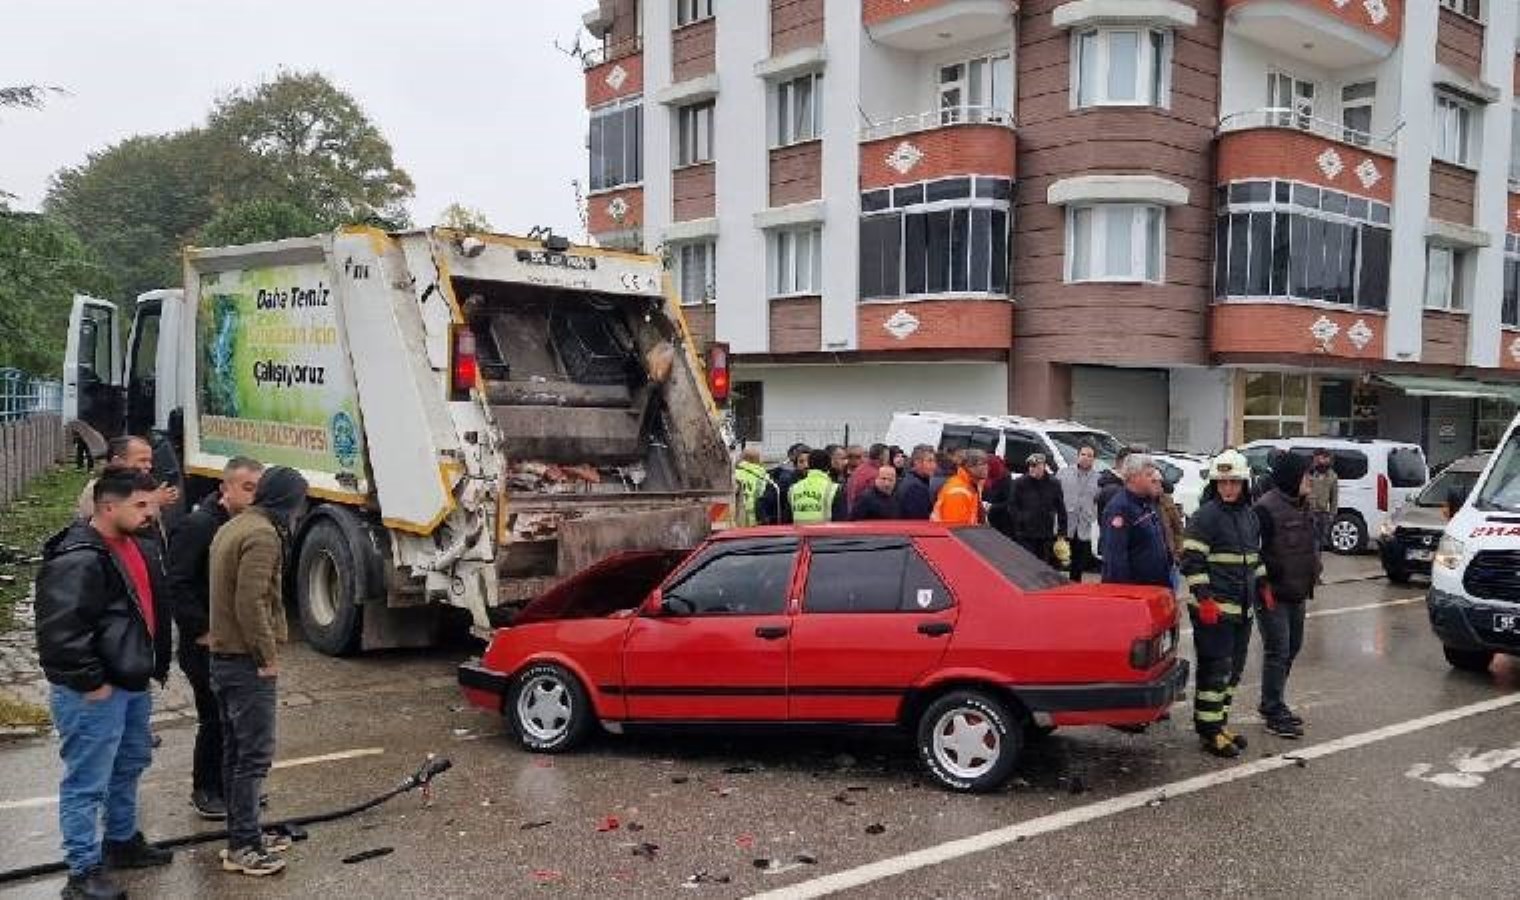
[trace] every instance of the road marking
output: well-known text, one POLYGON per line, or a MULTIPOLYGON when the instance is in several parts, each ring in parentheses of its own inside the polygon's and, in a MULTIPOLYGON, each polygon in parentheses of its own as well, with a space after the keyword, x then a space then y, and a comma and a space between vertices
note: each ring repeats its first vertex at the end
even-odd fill
MULTIPOLYGON (((370 747, 277 761, 272 764, 272 769, 279 770, 364 757, 381 755, 385 752, 384 748, 370 747)), ((57 794, 16 800, 0 801, 0 811, 35 808, 56 805, 58 801, 57 794)))
POLYGON ((1280 756, 1275 756, 1051 814, 784 887, 754 896, 753 900, 802 900, 820 897, 858 887, 1042 835, 1057 832, 1171 799, 1283 769, 1468 718, 1520 705, 1520 693, 1516 693, 1444 711, 1314 745, 1280 756))
POLYGON ((1428 763, 1417 763, 1406 772, 1406 777, 1447 788, 1468 789, 1478 787, 1485 783, 1485 775, 1507 767, 1520 769, 1520 741, 1510 747, 1481 753, 1470 747, 1460 748, 1450 755, 1449 763, 1455 771, 1429 774, 1434 767, 1428 763))
MULTIPOLYGON (((1313 611, 1306 614, 1306 618, 1310 619, 1342 615, 1378 609, 1410 605, 1425 602, 1426 597, 1422 595, 1414 597, 1396 599, 1352 606, 1313 611)), ((1179 636, 1191 634, 1193 629, 1189 627, 1181 629, 1179 636)))

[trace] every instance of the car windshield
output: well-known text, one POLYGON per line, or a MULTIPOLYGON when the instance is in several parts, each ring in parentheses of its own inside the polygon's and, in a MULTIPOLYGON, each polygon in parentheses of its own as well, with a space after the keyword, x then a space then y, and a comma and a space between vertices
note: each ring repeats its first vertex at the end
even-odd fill
POLYGON ((1067 583, 1066 578, 999 532, 989 527, 966 527, 955 529, 952 534, 1021 590, 1032 591, 1055 587, 1067 583))
POLYGON ((1152 460, 1154 461, 1161 473, 1164 481, 1169 484, 1175 485, 1180 483, 1184 473, 1182 469, 1168 461, 1156 458, 1152 460))
POLYGON ((1513 429, 1508 440, 1494 462, 1474 502, 1475 508, 1486 511, 1520 512, 1520 428, 1513 429))
POLYGON ((1439 508, 1450 502, 1455 501, 1454 505, 1461 505, 1472 491, 1480 473, 1469 471, 1455 471, 1448 469, 1434 479, 1420 492, 1415 502, 1417 506, 1428 508, 1439 508))
POLYGON ((1096 448, 1096 463, 1102 469, 1112 468, 1121 447, 1118 441, 1108 434, 1100 431, 1075 431, 1048 431, 1048 437, 1060 452, 1066 464, 1074 464, 1083 445, 1090 444, 1096 448))

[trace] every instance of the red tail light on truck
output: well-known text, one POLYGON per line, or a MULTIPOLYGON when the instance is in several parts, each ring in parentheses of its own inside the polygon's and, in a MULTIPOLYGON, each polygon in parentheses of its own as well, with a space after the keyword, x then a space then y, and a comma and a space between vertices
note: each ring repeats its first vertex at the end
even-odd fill
POLYGON ((707 354, 708 389, 716 403, 725 403, 729 400, 731 387, 729 365, 729 346, 725 343, 715 343, 708 346, 707 354))
POLYGON ((465 401, 469 399, 469 392, 476 386, 479 372, 476 350, 476 337, 469 325, 457 324, 451 327, 449 400, 454 401, 465 401))

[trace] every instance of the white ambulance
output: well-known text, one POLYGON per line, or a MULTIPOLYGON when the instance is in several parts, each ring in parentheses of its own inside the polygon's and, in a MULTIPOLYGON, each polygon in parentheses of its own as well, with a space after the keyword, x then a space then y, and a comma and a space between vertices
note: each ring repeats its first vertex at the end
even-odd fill
POLYGON ((1486 672, 1497 652, 1520 656, 1520 418, 1516 419, 1467 499, 1447 525, 1435 555, 1427 603, 1433 629, 1443 645, 1447 661, 1458 670, 1486 672))

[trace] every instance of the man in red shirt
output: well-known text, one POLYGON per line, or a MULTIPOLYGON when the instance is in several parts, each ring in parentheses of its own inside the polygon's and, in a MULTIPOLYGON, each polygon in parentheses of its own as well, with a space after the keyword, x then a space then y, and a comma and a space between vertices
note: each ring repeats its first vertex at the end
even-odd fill
POLYGON ((40 662, 51 687, 50 710, 61 739, 60 753, 65 769, 59 790, 59 817, 68 876, 64 898, 114 898, 126 895, 104 870, 166 865, 173 854, 147 843, 137 823, 138 781, 151 761, 149 682, 167 680, 171 653, 171 628, 158 558, 135 535, 153 518, 156 483, 149 477, 128 469, 107 469, 93 486, 93 514, 88 521, 76 522, 47 542, 36 586, 36 632, 40 662), (104 818, 103 846, 99 823, 104 818))

